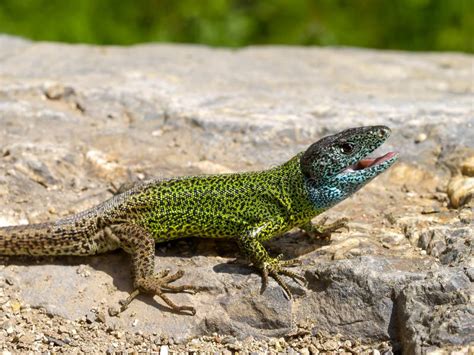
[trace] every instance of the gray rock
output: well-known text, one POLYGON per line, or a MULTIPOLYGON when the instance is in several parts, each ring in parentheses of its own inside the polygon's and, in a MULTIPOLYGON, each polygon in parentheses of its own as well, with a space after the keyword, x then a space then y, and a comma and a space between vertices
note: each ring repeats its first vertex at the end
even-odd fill
POLYGON ((314 318, 318 328, 350 335, 354 338, 377 339, 398 339, 398 326, 396 316, 396 296, 408 283, 424 278, 424 272, 420 272, 418 263, 412 260, 393 258, 381 258, 365 256, 358 258, 329 262, 319 263, 311 270, 305 272, 309 283, 308 287, 312 292, 307 295, 298 309, 298 318, 310 314, 314 318), (399 264, 404 264, 402 269, 399 264))
POLYGON ((473 307, 465 300, 472 283, 472 213, 469 203, 457 211, 447 207, 446 187, 454 170, 469 172, 474 140, 472 113, 472 56, 463 54, 436 54, 389 52, 343 48, 253 47, 237 50, 214 49, 198 46, 148 44, 129 47, 103 47, 32 42, 8 36, 0 37, 0 225, 48 221, 91 207, 111 196, 114 186, 152 176, 163 177, 220 171, 256 170, 279 164, 324 135, 358 125, 387 124, 394 132, 385 149, 400 150, 402 162, 353 197, 328 212, 331 221, 345 215, 351 219, 351 231, 333 235, 331 241, 314 240, 296 230, 267 244, 271 253, 300 258, 304 265, 296 269, 308 277, 308 289, 289 282, 295 298, 289 302, 274 282, 260 295, 260 277, 247 266, 227 263, 237 256, 234 243, 196 239, 157 245, 157 268, 185 269, 184 283, 199 285, 202 291, 195 295, 171 295, 177 304, 191 304, 199 311, 195 317, 172 314, 157 298, 139 297, 121 317, 106 317, 108 307, 115 306, 131 289, 128 257, 121 252, 87 258, 3 258, 0 279, 16 280, 4 290, 9 298, 17 297, 24 303, 43 308, 54 318, 80 319, 129 333, 156 333, 177 341, 214 332, 243 338, 283 337, 302 321, 312 320, 315 331, 328 331, 367 341, 390 340, 405 351, 417 351, 472 342, 473 307), (102 314, 100 323, 93 317, 102 314))
POLYGON ((449 265, 466 264, 473 255, 474 239, 474 229, 472 225, 464 226, 457 226, 449 225, 447 226, 441 226, 431 227, 421 231, 418 246, 427 251, 428 254, 439 259, 442 264, 449 265))
POLYGON ((418 354, 425 353, 430 347, 441 346, 448 344, 461 345, 468 345, 474 343, 474 308, 470 299, 474 290, 472 283, 461 269, 446 269, 439 272, 435 272, 427 275, 426 279, 410 283, 397 297, 398 310, 397 314, 400 327, 400 339, 405 352, 418 354))

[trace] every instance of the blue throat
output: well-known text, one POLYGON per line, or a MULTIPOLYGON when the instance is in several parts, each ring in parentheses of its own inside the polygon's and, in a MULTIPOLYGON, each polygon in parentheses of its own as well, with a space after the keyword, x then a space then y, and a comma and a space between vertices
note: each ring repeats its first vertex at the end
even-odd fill
POLYGON ((318 210, 324 209, 324 210, 329 208, 348 197, 342 190, 334 186, 326 185, 319 184, 309 178, 305 178, 305 185, 310 200, 314 208, 318 210))

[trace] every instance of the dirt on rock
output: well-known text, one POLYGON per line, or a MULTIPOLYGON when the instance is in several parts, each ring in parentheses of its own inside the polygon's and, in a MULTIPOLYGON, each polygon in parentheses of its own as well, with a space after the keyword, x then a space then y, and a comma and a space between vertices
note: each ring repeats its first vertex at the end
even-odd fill
POLYGON ((348 216, 350 228, 325 239, 314 239, 296 229, 267 243, 270 254, 300 259, 303 264, 295 269, 309 281, 306 287, 289 282, 295 299, 288 301, 276 283, 271 282, 264 294, 260 293, 261 278, 246 264, 232 241, 189 239, 157 244, 156 268, 184 269, 184 282, 199 286, 199 293, 171 295, 178 304, 191 304, 198 310, 195 317, 172 313, 159 299, 141 296, 117 318, 107 312, 131 291, 129 257, 121 251, 90 257, 0 257, 0 349, 5 354, 21 352, 112 353, 123 351, 169 353, 191 352, 316 354, 320 353, 363 354, 474 352, 474 310, 472 302, 474 274, 474 191, 472 162, 474 158, 474 123, 472 119, 473 79, 472 56, 459 54, 425 54, 337 48, 260 47, 232 50, 180 45, 144 45, 129 47, 102 47, 33 42, 0 35, 0 226, 53 220, 89 208, 111 197, 121 184, 156 177, 258 170, 282 163, 323 136, 354 126, 382 124, 392 127, 392 137, 381 150, 398 150, 401 161, 358 193, 324 214, 329 222, 348 216))

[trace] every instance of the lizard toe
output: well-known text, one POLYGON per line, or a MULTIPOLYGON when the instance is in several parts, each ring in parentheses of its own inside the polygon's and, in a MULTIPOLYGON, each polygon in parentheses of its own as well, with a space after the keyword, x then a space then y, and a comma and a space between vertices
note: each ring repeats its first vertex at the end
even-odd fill
POLYGON ((175 274, 169 275, 170 270, 164 270, 155 274, 135 281, 135 290, 129 295, 127 299, 120 301, 121 307, 120 311, 117 314, 124 311, 128 307, 132 300, 138 296, 141 293, 151 294, 159 297, 174 311, 180 313, 189 313, 193 315, 197 312, 192 306, 177 306, 165 293, 179 293, 183 292, 188 293, 195 293, 196 287, 189 285, 171 285, 170 283, 179 279, 184 275, 184 271, 178 270, 175 274))
POLYGON ((292 294, 286 282, 282 279, 281 275, 287 276, 294 280, 297 284, 304 286, 307 284, 306 279, 302 276, 296 273, 285 268, 287 266, 291 266, 300 265, 301 261, 296 259, 281 261, 281 256, 271 259, 264 264, 261 269, 262 278, 262 282, 261 293, 265 292, 268 282, 268 276, 272 277, 278 284, 282 288, 287 299, 292 300, 292 294))

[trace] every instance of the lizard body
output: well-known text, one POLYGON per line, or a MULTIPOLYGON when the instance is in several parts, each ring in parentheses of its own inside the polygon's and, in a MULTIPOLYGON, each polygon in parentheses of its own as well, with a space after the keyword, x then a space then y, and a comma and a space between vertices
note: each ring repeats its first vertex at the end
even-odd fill
POLYGON ((351 195, 394 163, 397 158, 395 152, 376 159, 363 159, 389 137, 390 130, 382 125, 350 129, 320 140, 282 165, 263 171, 230 174, 173 178, 165 180, 150 180, 139 184, 86 211, 49 223, 4 227, 0 228, 0 255, 91 255, 121 248, 131 255, 134 290, 124 303, 123 310, 139 292, 157 294, 174 310, 195 313, 194 308, 189 306, 176 306, 165 293, 191 291, 196 288, 189 285, 176 286, 169 284, 183 276, 183 270, 171 275, 166 271, 154 273, 154 244, 178 238, 193 236, 207 238, 230 238, 236 240, 241 250, 262 274, 264 290, 269 276, 275 279, 291 298, 290 291, 280 275, 285 275, 301 282, 305 279, 285 267, 297 264, 297 260, 282 260, 269 256, 262 243, 295 227, 300 227, 310 232, 332 231, 344 225, 345 220, 326 227, 313 225, 311 219, 351 195))

